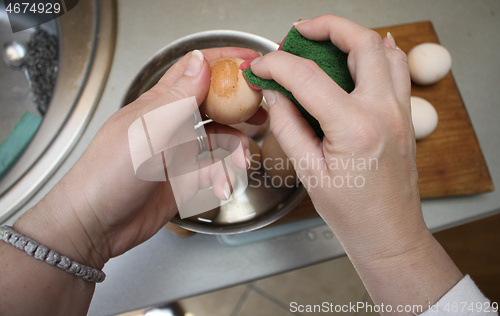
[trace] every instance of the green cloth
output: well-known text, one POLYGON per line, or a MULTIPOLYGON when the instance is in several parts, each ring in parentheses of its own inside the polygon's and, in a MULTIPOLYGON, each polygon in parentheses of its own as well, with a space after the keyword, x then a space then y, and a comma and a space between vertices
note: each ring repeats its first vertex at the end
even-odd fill
POLYGON ((0 179, 5 174, 21 155, 35 134, 43 118, 28 112, 25 112, 10 132, 7 138, 0 143, 0 179))
MULTIPOLYGON (((318 66, 322 69, 342 88, 349 93, 354 90, 354 83, 349 71, 347 64, 347 60, 348 54, 344 53, 329 41, 313 41, 304 37, 293 27, 281 45, 280 49, 297 56, 315 61, 318 66)), ((290 92, 273 80, 263 79, 254 75, 249 66, 243 73, 248 83, 255 86, 265 89, 275 90, 284 94, 294 103, 315 131, 318 137, 322 138, 324 134, 318 121, 306 111, 290 92)))

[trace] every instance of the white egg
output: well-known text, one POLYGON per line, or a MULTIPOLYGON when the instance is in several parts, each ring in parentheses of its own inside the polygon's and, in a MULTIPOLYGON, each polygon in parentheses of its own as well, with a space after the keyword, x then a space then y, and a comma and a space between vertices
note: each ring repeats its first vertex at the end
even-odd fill
POLYGON ((417 140, 424 138, 428 136, 434 131, 437 126, 438 122, 438 116, 436 111, 432 104, 423 98, 412 96, 411 99, 411 110, 412 120, 415 132, 415 136, 417 140))
POLYGON ((447 49, 438 44, 432 43, 424 43, 416 46, 408 53, 408 61, 411 79, 414 82, 421 85, 427 85, 435 83, 442 79, 450 70, 452 62, 451 56, 447 49))

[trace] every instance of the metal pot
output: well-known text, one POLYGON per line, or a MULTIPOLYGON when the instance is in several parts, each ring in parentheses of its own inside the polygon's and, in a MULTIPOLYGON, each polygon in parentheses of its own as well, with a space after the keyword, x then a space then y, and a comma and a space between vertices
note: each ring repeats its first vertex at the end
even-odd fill
MULTIPOLYGON (((282 217, 295 207, 308 193, 299 183, 296 187, 279 189, 269 186, 248 187, 245 192, 229 203, 221 206, 217 217, 209 221, 195 218, 182 219, 177 215, 172 219, 173 223, 188 230, 200 233, 219 235, 243 233, 258 229, 270 224, 282 217)), ((176 40, 155 54, 140 71, 131 84, 122 102, 122 106, 129 104, 154 85, 168 69, 179 59, 192 50, 228 46, 250 48, 265 54, 278 48, 278 44, 259 36, 243 32, 228 30, 214 30, 196 33, 176 40)))

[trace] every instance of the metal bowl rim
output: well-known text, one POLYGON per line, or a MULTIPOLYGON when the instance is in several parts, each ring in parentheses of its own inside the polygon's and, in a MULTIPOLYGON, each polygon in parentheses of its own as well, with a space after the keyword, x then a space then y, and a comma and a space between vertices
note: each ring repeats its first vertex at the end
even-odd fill
MULTIPOLYGON (((248 221, 230 224, 209 226, 202 223, 181 219, 178 214, 170 221, 183 228, 194 232, 212 235, 224 235, 235 234, 253 231, 266 226, 274 222, 282 217, 294 208, 307 196, 307 192, 301 184, 287 199, 283 201, 286 205, 278 211, 274 211, 274 208, 259 216, 248 221)), ((128 88, 122 104, 125 105, 127 97, 133 87, 141 83, 141 74, 147 72, 152 65, 161 60, 161 57, 167 55, 168 52, 189 43, 195 43, 201 40, 206 40, 212 37, 220 40, 226 38, 237 38, 241 40, 247 40, 263 47, 268 47, 270 51, 277 50, 279 45, 261 36, 250 33, 240 31, 219 29, 221 30, 209 30, 190 34, 180 38, 172 42, 155 53, 145 64, 134 78, 128 88)), ((196 48, 194 44, 186 47, 187 50, 182 55, 196 48)))

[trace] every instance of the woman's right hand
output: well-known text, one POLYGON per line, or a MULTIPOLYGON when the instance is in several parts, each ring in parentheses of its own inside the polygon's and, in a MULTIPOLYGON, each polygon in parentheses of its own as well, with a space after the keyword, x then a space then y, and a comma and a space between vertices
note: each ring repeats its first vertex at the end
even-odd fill
MULTIPOLYGON (((461 278, 461 274, 434 239, 425 225, 421 211, 416 164, 416 146, 410 108, 410 80, 406 54, 396 47, 392 35, 383 39, 375 32, 344 18, 327 15, 297 23, 296 28, 304 37, 318 41, 331 40, 337 47, 348 54, 348 66, 356 87, 349 95, 313 62, 282 51, 273 52, 253 61, 251 67, 253 73, 262 78, 273 79, 289 90, 308 112, 318 120, 325 134, 320 140, 294 105, 282 94, 272 91, 263 91, 270 108, 271 128, 284 151, 293 161, 299 178, 307 190, 317 211, 332 229, 353 262, 374 300, 388 302, 401 301, 397 292, 390 298, 392 277, 397 284, 406 280, 414 282, 416 274, 421 273, 425 267, 413 262, 427 255, 436 260, 446 261, 445 269, 437 269, 450 279, 426 293, 423 299, 431 301, 443 294, 461 278), (401 268, 407 277, 397 275, 401 268)), ((428 289, 422 282, 429 281, 427 285, 443 279, 437 272, 427 277, 416 277, 418 281, 411 285, 415 290, 428 289)), ((409 294, 406 298, 423 298, 409 294)))
MULTIPOLYGON (((320 123, 325 135, 323 139, 319 139, 292 103, 282 95, 272 91, 264 91, 268 104, 274 102, 270 109, 271 127, 273 132, 286 154, 295 161, 295 168, 300 179, 309 193, 318 212, 337 231, 355 231, 362 227, 366 234, 367 251, 386 256, 395 255, 404 244, 406 236, 411 238, 425 234, 426 230, 421 214, 415 158, 415 140, 410 114, 410 83, 406 55, 402 51, 383 44, 381 37, 375 32, 360 26, 349 20, 334 16, 323 16, 297 25, 298 32, 313 40, 332 40, 335 45, 348 54, 348 65, 355 83, 355 90, 349 94, 344 91, 313 62, 281 51, 271 53, 253 62, 252 71, 258 76, 274 79, 291 91, 297 99, 320 123), (387 226, 408 227, 402 236, 397 235, 399 242, 383 252, 373 248, 372 241, 378 236, 387 239, 387 226)), ((365 234, 356 233, 357 241, 365 234)))

